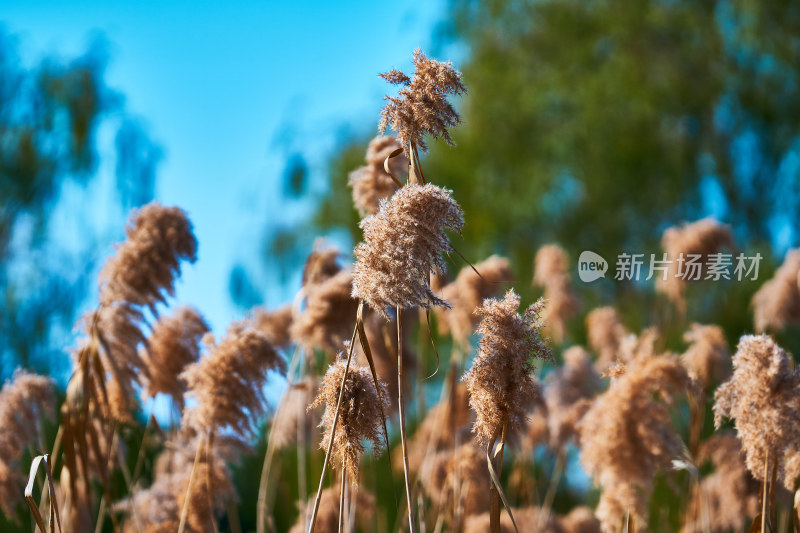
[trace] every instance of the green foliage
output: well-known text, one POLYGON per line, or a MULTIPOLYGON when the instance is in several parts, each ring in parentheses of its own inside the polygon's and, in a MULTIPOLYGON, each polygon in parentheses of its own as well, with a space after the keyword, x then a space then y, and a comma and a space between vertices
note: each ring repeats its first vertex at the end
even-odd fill
MULTIPOLYGON (((122 96, 107 86, 103 75, 107 61, 104 41, 96 40, 83 55, 67 60, 48 56, 31 68, 21 65, 15 38, 0 28, 0 287, 3 295, 0 309, 0 378, 7 378, 16 366, 38 366, 57 376, 65 367, 64 347, 58 344, 75 323, 75 309, 88 287, 88 276, 95 265, 96 234, 63 235, 49 223, 66 187, 84 186, 93 179, 99 160, 96 133, 101 124, 110 123, 118 128, 115 142, 119 199, 124 208, 140 205, 152 199, 156 168, 162 154, 138 122, 123 109, 122 96), (79 242, 63 245, 64 240, 79 242)), ((86 213, 81 206, 72 207, 75 221, 85 222, 86 213)))

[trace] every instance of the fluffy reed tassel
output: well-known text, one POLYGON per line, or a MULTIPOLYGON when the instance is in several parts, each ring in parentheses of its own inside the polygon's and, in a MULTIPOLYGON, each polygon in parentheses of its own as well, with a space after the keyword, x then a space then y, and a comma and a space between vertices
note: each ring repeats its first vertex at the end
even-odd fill
POLYGON ((779 477, 790 490, 794 489, 794 467, 787 470, 786 463, 800 448, 800 372, 796 369, 792 370, 793 363, 789 355, 767 335, 745 335, 740 339, 737 351, 733 358, 733 374, 730 380, 719 387, 715 394, 715 424, 718 428, 725 417, 734 419, 737 432, 745 452, 747 467, 756 479, 763 480, 765 463, 769 457, 770 468, 776 468, 779 477))
POLYGON ((449 450, 437 452, 433 457, 428 468, 420 477, 424 492, 442 514, 454 509, 456 502, 462 510, 462 517, 481 513, 488 508, 489 496, 486 488, 491 484, 486 462, 485 454, 472 441, 458 447, 455 451, 449 450))
POLYGON ((196 403, 185 411, 182 424, 199 432, 214 429, 221 431, 230 430, 244 439, 253 437, 253 423, 263 413, 265 400, 263 390, 268 371, 273 370, 285 374, 286 364, 265 336, 245 321, 232 323, 226 335, 218 344, 214 343, 213 336, 207 335, 205 339, 210 353, 186 369, 181 376, 186 382, 189 390, 187 397, 193 398, 196 403))
POLYGON ((273 310, 269 310, 262 308, 255 309, 251 320, 254 328, 266 336, 272 345, 277 348, 285 348, 289 346, 291 342, 290 330, 293 322, 293 310, 291 305, 287 304, 273 310))
POLYGON ((361 225, 364 231, 364 242, 357 245, 354 251, 356 259, 354 267, 353 296, 366 302, 373 309, 388 319, 387 308, 405 308, 443 306, 448 307, 447 303, 432 293, 429 283, 431 271, 444 271, 445 265, 441 255, 452 249, 444 229, 460 231, 463 225, 463 213, 449 191, 429 184, 423 186, 411 184, 401 188, 388 202, 382 202, 378 213, 362 220, 361 225))
POLYGON ((697 459, 699 465, 709 462, 713 465, 714 471, 693 487, 692 494, 681 533, 702 533, 706 531, 718 532, 735 530, 740 531, 746 527, 750 519, 759 512, 759 485, 746 469, 744 456, 739 439, 733 434, 724 433, 711 436, 701 447, 697 459))
POLYGON ((754 311, 754 322, 756 331, 763 332, 769 329, 780 330, 791 324, 795 325, 800 324, 800 288, 798 288, 798 275, 800 271, 800 249, 795 249, 788 252, 782 264, 771 279, 764 283, 752 298, 752 304, 754 311))
POLYGON ((306 307, 296 318, 292 324, 290 333, 293 339, 310 351, 318 349, 334 354, 344 342, 349 339, 353 331, 358 303, 352 296, 353 274, 346 270, 342 270, 332 276, 318 283, 306 285, 304 289, 306 300, 306 307))
POLYGON ((41 418, 43 414, 52 419, 56 402, 52 381, 48 378, 32 374, 19 369, 14 372, 13 378, 0 389, 0 450, 0 508, 8 519, 15 519, 17 507, 23 503, 23 492, 26 482, 25 472, 19 463, 22 455, 28 446, 36 446, 41 437, 41 418))
POLYGON ((674 394, 685 390, 689 378, 676 356, 656 356, 637 360, 628 367, 625 374, 616 379, 605 393, 599 396, 578 425, 582 451, 580 460, 585 469, 603 489, 596 514, 606 532, 616 532, 628 512, 636 518, 637 527, 647 524, 647 505, 652 489, 653 480, 658 470, 669 467, 672 459, 679 456, 684 448, 680 438, 673 428, 668 407, 674 394))
MULTIPOLYGON (((388 322, 376 313, 369 311, 364 319, 365 332, 370 346, 377 376, 379 380, 387 384, 387 389, 389 393, 389 401, 393 412, 396 411, 398 397, 397 368, 397 342, 396 327, 393 322, 388 322)), ((416 317, 411 313, 402 314, 402 333, 404 337, 402 344, 403 352, 403 368, 409 375, 413 375, 417 368, 418 357, 413 348, 413 344, 406 339, 416 317)), ((359 342, 356 348, 358 365, 367 365, 368 362, 359 342)), ((404 392, 409 390, 408 382, 404 392)))
POLYGON ((199 359, 200 341, 209 329, 203 318, 195 309, 188 307, 180 307, 170 316, 159 318, 153 328, 145 350, 142 355, 148 370, 144 394, 154 398, 156 394, 161 393, 171 396, 176 405, 183 409, 183 396, 186 391, 186 382, 179 376, 186 367, 199 359))
MULTIPOLYGON (((389 155, 402 146, 394 136, 378 136, 370 141, 366 154, 366 166, 361 167, 350 173, 348 184, 352 189, 352 195, 355 206, 362 218, 377 212, 381 200, 390 198, 398 188, 396 184, 389 175, 385 172, 384 163, 389 155)), ((408 172, 409 161, 404 153, 389 160, 389 168, 396 177, 408 172)))
POLYGON ((556 342, 562 342, 566 330, 566 321, 578 312, 578 300, 571 287, 571 277, 569 273, 569 263, 566 251, 558 245, 543 245, 535 255, 533 284, 544 288, 544 297, 547 304, 542 314, 549 336, 556 342))
POLYGON ((547 376, 544 392, 548 415, 549 434, 551 441, 551 446, 555 449, 562 449, 568 441, 578 437, 577 425, 591 406, 591 400, 602 388, 600 376, 594 367, 588 353, 582 347, 574 346, 563 352, 564 365, 547 376))
POLYGON ((684 341, 689 343, 689 347, 682 357, 682 361, 692 379, 698 382, 702 390, 709 390, 712 383, 722 383, 730 377, 731 371, 731 355, 722 328, 715 325, 704 325, 692 323, 689 330, 683 336, 684 341))
MULTIPOLYGON (((513 513, 520 533, 601 533, 600 525, 596 518, 592 515, 591 510, 585 507, 578 507, 572 510, 568 515, 561 517, 548 513, 547 519, 541 524, 543 509, 536 507, 514 508, 513 513)), ((486 513, 468 518, 465 525, 464 533, 484 533, 489 530, 490 515, 486 513)), ((500 529, 501 533, 515 533, 514 527, 509 517, 505 514, 501 516, 500 529)))
MULTIPOLYGON (((683 268, 684 274, 691 275, 685 263, 681 266, 679 259, 682 253, 685 260, 689 260, 689 255, 701 255, 699 262, 702 267, 710 254, 716 253, 725 248, 731 249, 735 246, 730 226, 722 224, 711 218, 705 218, 695 222, 667 228, 662 236, 661 244, 670 262, 667 266, 666 280, 663 275, 656 278, 656 290, 662 293, 680 309, 685 310, 685 303, 684 294, 687 280, 675 276, 680 274, 679 268, 683 268)), ((706 268, 699 268, 700 280, 705 276, 706 268)))
POLYGON ((476 311, 482 318, 476 333, 481 335, 478 352, 469 371, 463 377, 470 396, 470 406, 476 414, 476 421, 473 429, 479 442, 485 445, 497 438, 505 423, 512 432, 524 426, 527 414, 540 392, 540 387, 533 374, 534 370, 531 357, 548 360, 552 357, 541 336, 542 323, 539 317, 544 303, 540 300, 529 306, 523 315, 517 313, 521 300, 512 289, 507 292, 503 300, 489 299, 476 311))
POLYGON ((195 451, 200 442, 198 437, 188 440, 180 437, 176 440, 167 442, 167 448, 158 455, 155 462, 153 483, 148 488, 136 490, 130 499, 116 503, 115 510, 127 512, 133 508, 134 513, 127 517, 122 526, 122 533, 149 532, 174 532, 178 530, 181 511, 186 498, 190 499, 185 531, 195 533, 211 531, 215 516, 224 511, 226 502, 236 498, 231 473, 225 462, 232 458, 231 449, 223 438, 215 447, 210 458, 202 452, 195 467, 195 451), (186 494, 194 465, 195 471, 190 494, 186 494), (208 503, 213 501, 213 509, 208 503))
POLYGON ((185 259, 193 263, 196 259, 197 242, 192 232, 192 226, 184 211, 176 207, 166 207, 154 202, 132 212, 126 232, 127 239, 118 247, 115 255, 105 264, 100 274, 100 302, 104 305, 120 302, 149 307, 155 314, 155 305, 159 302, 164 302, 166 295, 172 295, 174 279, 180 272, 180 261, 185 259))
POLYGON ((599 356, 596 362, 597 371, 604 372, 617 359, 622 341, 629 333, 622 323, 618 313, 614 307, 608 306, 595 309, 588 313, 585 320, 588 344, 591 350, 599 356))
POLYGON ((307 258, 304 267, 302 275, 302 286, 305 287, 321 283, 337 274, 341 269, 339 262, 340 252, 336 247, 328 245, 327 241, 323 239, 317 239, 314 244, 312 251, 307 258))
POLYGON ((292 384, 288 389, 282 399, 273 418, 270 433, 270 438, 276 449, 281 449, 296 443, 299 431, 303 431, 307 435, 311 435, 318 422, 321 414, 318 409, 307 411, 307 407, 312 403, 317 393, 317 386, 314 378, 307 376, 302 381, 292 384))
MULTIPOLYGON (((341 469, 345 469, 351 482, 355 483, 358 479, 359 456, 366 450, 362 440, 368 440, 372 443, 376 456, 380 453, 382 445, 381 407, 385 413, 388 409, 387 391, 385 384, 379 383, 381 389, 380 393, 376 390, 371 373, 368 367, 351 366, 347 373, 337 427, 332 449, 332 462, 341 469)), ((346 361, 340 358, 329 367, 319 387, 319 393, 309 409, 324 405, 325 409, 320 426, 325 428, 320 447, 327 450, 329 442, 338 401, 340 386, 346 367, 346 361)))
MULTIPOLYGON (((339 533, 339 507, 340 497, 339 486, 325 489, 322 493, 314 531, 318 533, 339 533)), ((374 527, 374 520, 375 498, 363 487, 359 486, 355 488, 350 488, 350 497, 356 496, 355 511, 355 523, 360 531, 372 531, 374 527)), ((289 531, 289 533, 305 533, 307 525, 306 519, 310 514, 314 504, 313 499, 304 505, 299 505, 300 513, 296 522, 289 531)))
POLYGON ((474 312, 486 298, 493 297, 497 295, 501 286, 504 282, 512 281, 513 277, 509 261, 505 258, 493 255, 472 268, 468 266, 461 269, 454 281, 442 287, 440 292, 441 298, 451 304, 451 309, 436 307, 435 312, 439 320, 439 333, 443 335, 452 334, 453 338, 464 348, 468 347, 470 337, 478 321, 477 316, 474 312), (480 276, 475 271, 479 272, 480 276))
MULTIPOLYGON (((465 387, 462 383, 458 383, 454 392, 452 404, 446 399, 431 408, 409 440, 408 447, 409 462, 412 473, 416 473, 424 464, 429 457, 429 453, 444 450, 453 450, 457 440, 463 442, 468 438, 471 426, 474 421, 474 415, 469 407, 468 394, 465 387)), ((399 453, 394 456, 396 463, 395 468, 402 469, 402 457, 399 453)))
POLYGON ((398 135, 401 144, 408 154, 412 143, 424 151, 427 147, 424 140, 424 134, 429 134, 435 138, 442 138, 449 144, 454 145, 447 128, 459 125, 460 118, 454 107, 447 99, 447 95, 460 95, 466 92, 459 72, 453 68, 451 63, 428 59, 418 48, 414 53, 413 59, 415 71, 411 78, 397 69, 379 75, 391 84, 402 86, 397 97, 385 97, 388 102, 382 110, 379 128, 382 134, 390 126, 398 135))

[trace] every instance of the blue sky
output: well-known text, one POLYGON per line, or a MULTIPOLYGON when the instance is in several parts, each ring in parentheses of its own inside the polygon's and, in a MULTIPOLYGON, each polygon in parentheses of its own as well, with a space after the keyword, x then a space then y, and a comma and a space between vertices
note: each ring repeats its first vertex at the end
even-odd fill
MULTIPOLYGON (((101 31, 110 43, 110 62, 106 78, 110 86, 124 93, 126 109, 141 117, 151 135, 166 152, 158 174, 155 197, 164 203, 178 205, 189 211, 199 242, 199 262, 186 268, 175 301, 198 305, 217 333, 242 314, 230 302, 227 277, 234 262, 254 254, 263 225, 294 215, 278 200, 286 153, 279 140, 288 137, 321 161, 333 145, 337 133, 345 124, 364 125, 376 120, 387 85, 375 75, 393 67, 406 68, 416 47, 430 48, 435 23, 443 16, 444 1, 323 3, 307 2, 104 2, 80 1, 33 1, 10 3, 0 1, 0 22, 20 38, 20 52, 27 62, 52 52, 67 57, 84 52, 93 32, 101 31)), ((100 166, 100 175, 113 173, 113 164, 100 166)), ((280 295, 269 295, 268 303, 276 304, 280 295)), ((107 185, 101 195, 111 194, 107 185)))

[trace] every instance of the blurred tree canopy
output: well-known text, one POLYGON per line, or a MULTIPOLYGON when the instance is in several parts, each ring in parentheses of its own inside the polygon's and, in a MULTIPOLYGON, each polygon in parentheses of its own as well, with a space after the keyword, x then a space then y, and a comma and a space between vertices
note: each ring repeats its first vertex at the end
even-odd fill
MULTIPOLYGON (((453 130, 456 148, 433 142, 423 161, 426 176, 434 183, 453 189, 467 216, 460 251, 476 261, 492 253, 506 254, 512 261, 522 291, 531 279, 533 257, 539 245, 555 241, 566 247, 574 260, 586 248, 612 259, 620 252, 658 252, 661 233, 668 226, 711 214, 732 225, 741 250, 768 249, 781 233, 783 246, 796 245, 800 194, 800 90, 797 67, 800 63, 800 4, 786 1, 492 0, 450 3, 440 48, 464 51, 464 62, 457 62, 469 91, 459 104, 463 124, 453 130)), ((362 164, 367 138, 347 139, 330 164, 330 190, 314 222, 318 228, 347 227, 359 241, 358 219, 346 185, 348 172, 362 164)), ((716 317, 727 313, 738 331, 745 326, 748 298, 756 286, 741 285, 728 296, 736 311, 715 309, 716 317)), ((619 293, 633 289, 622 283, 601 283, 597 286, 624 302, 619 293)), ((760 280, 771 274, 771 265, 765 264, 760 280)), ((447 53, 433 55, 443 61, 447 53)))
MULTIPOLYGON (((101 155, 96 133, 104 123, 117 129, 115 147, 116 151, 118 200, 123 208, 143 204, 152 198, 156 166, 162 154, 135 117, 126 112, 122 96, 107 86, 103 76, 107 60, 105 43, 100 38, 94 41, 83 55, 67 60, 48 56, 30 68, 21 63, 16 38, 0 26, 0 286, 4 295, 0 310, 0 378, 6 378, 18 365, 46 367, 55 374, 52 364, 66 361, 63 345, 57 348, 51 336, 71 329, 75 319, 75 310, 87 290, 97 242, 89 220, 83 235, 63 235, 63 228, 53 227, 52 216, 68 183, 83 187, 95 177, 101 155), (63 242, 79 239, 79 244, 63 242)), ((71 217, 85 224, 92 212, 83 205, 69 205, 71 217)))

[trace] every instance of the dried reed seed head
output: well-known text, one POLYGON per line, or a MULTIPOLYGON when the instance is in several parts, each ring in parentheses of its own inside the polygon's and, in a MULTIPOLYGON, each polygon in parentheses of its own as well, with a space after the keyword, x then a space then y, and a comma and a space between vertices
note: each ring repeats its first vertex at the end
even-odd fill
POLYGON ((732 418, 745 452, 747 467, 756 479, 762 480, 764 476, 764 466, 768 455, 773 467, 777 459, 778 476, 793 490, 794 479, 786 479, 786 459, 800 448, 800 372, 791 369, 792 361, 785 351, 766 335, 745 335, 740 339, 737 351, 733 358, 733 373, 731 379, 719 387, 715 394, 715 424, 718 428, 724 417, 732 418))
POLYGON ((428 149, 424 139, 426 133, 436 138, 443 138, 448 144, 455 145, 447 129, 459 125, 460 117, 448 99, 448 95, 460 95, 466 92, 459 72, 453 68, 451 63, 428 59, 418 48, 414 53, 413 60, 416 72, 410 77, 396 69, 379 75, 391 84, 402 86, 396 97, 386 96, 387 103, 381 112, 379 127, 382 134, 390 127, 397 133, 401 144, 407 153, 412 143, 422 150, 428 149))
MULTIPOLYGON (((314 532, 319 533, 339 533, 339 509, 340 495, 339 486, 327 488, 322 491, 314 532)), ((362 486, 348 488, 351 501, 355 496, 355 524, 359 531, 374 531, 374 519, 375 497, 362 486)), ((307 520, 310 516, 314 505, 314 500, 312 499, 304 504, 299 503, 299 515, 289 533, 305 533, 307 526, 307 520)))
POLYGON ((308 376, 302 380, 289 386, 283 396, 271 424, 269 439, 276 449, 285 448, 296 443, 301 435, 305 435, 309 441, 319 421, 321 416, 320 408, 307 411, 307 407, 312 403, 317 394, 317 386, 315 378, 308 376))
POLYGON ((340 252, 337 248, 328 244, 326 240, 322 239, 316 239, 313 249, 306 260, 302 276, 302 286, 304 287, 321 283, 337 274, 341 269, 341 265, 339 264, 340 252))
MULTIPOLYGON (((450 450, 454 449, 456 441, 463 442, 469 439, 470 428, 474 421, 474 413, 470 410, 467 390, 463 383, 457 383, 455 389, 452 393, 452 398, 448 396, 428 410, 426 415, 415 432, 411 435, 408 441, 408 449, 409 465, 411 473, 416 474, 418 470, 423 468, 433 453, 443 450, 450 450)), ((394 466, 396 470, 403 470, 403 460, 402 453, 398 453, 393 456, 395 462, 394 466)))
POLYGON ((489 507, 488 489, 491 483, 484 452, 473 443, 469 442, 454 449, 436 452, 427 468, 420 477, 423 490, 428 498, 432 500, 433 504, 444 512, 449 513, 458 505, 462 510, 462 516, 471 516, 482 512, 489 507))
POLYGON ((114 302, 127 302, 131 304, 150 307, 155 313, 155 303, 165 302, 165 294, 172 295, 174 279, 180 272, 180 260, 188 260, 193 263, 196 259, 197 242, 192 232, 192 226, 184 211, 176 207, 164 207, 155 201, 133 212, 126 230, 127 239, 119 245, 114 256, 107 261, 100 274, 100 303, 106 306, 114 302))
POLYGON ((674 394, 683 392, 688 384, 688 377, 678 358, 671 356, 656 356, 637 360, 630 364, 625 374, 611 384, 608 390, 598 397, 578 425, 582 451, 580 460, 585 469, 603 489, 596 514, 606 532, 616 531, 627 511, 636 517, 637 524, 647 524, 647 505, 652 488, 652 482, 658 470, 669 468, 672 459, 680 455, 684 448, 680 438, 673 427, 668 406, 672 401, 674 394))
MULTIPOLYGON (((166 448, 156 457, 155 475, 150 487, 136 491, 129 500, 124 500, 116 505, 119 511, 128 512, 133 508, 137 518, 150 531, 175 531, 180 521, 180 516, 185 500, 189 497, 189 510, 185 531, 200 533, 210 531, 212 522, 224 509, 227 502, 236 500, 236 491, 233 485, 231 473, 226 463, 227 456, 216 448, 225 449, 226 439, 221 439, 221 446, 217 446, 216 439, 209 458, 205 449, 200 452, 191 488, 191 493, 187 494, 194 464, 197 447, 203 444, 203 439, 196 436, 188 440, 185 435, 178 435, 166 443, 166 448), (209 487, 211 491, 210 499, 213 503, 213 508, 209 506, 209 487)), ((122 531, 138 531, 137 526, 133 516, 128 516, 122 531)))
POLYGON ((200 354, 200 340, 210 329, 198 311, 190 307, 180 307, 170 316, 163 316, 158 319, 147 342, 147 349, 142 351, 141 355, 147 365, 149 377, 146 379, 145 394, 154 398, 156 394, 161 393, 171 396, 176 405, 183 409, 183 395, 186 391, 186 382, 179 376, 187 366, 198 361, 200 354))
MULTIPOLYGON (((388 395, 392 413, 395 409, 398 398, 397 367, 397 341, 396 320, 386 321, 383 317, 368 309, 364 318, 364 328, 378 379, 387 384, 388 395)), ((409 341, 409 334, 417 320, 416 313, 404 313, 401 318, 401 332, 403 336, 403 371, 412 376, 417 369, 418 357, 413 348, 413 343, 409 341)), ((355 347, 357 364, 362 365, 369 365, 360 342, 355 347)), ((410 383, 407 382, 405 392, 410 392, 410 383)))
POLYGON ((567 252, 560 246, 553 244, 549 244, 541 247, 537 252, 534 261, 534 273, 533 282, 534 286, 547 287, 554 279, 568 274, 569 268, 569 262, 567 252))
POLYGON ((588 345, 598 356, 596 364, 599 371, 604 372, 617 358, 623 340, 629 333, 622 323, 618 313, 615 308, 607 306, 595 309, 588 313, 585 320, 587 332, 588 345))
MULTIPOLYGON (((659 276, 656 281, 656 290, 664 294, 674 303, 682 308, 685 307, 684 294, 686 281, 677 276, 682 265, 679 260, 682 253, 688 261, 688 256, 696 254, 702 256, 701 265, 705 264, 707 256, 726 248, 733 249, 735 245, 730 226, 722 224, 711 218, 705 218, 695 222, 671 227, 663 232, 661 244, 664 251, 671 262, 667 266, 667 273, 666 280, 659 276)), ((701 269, 701 280, 706 272, 701 269)))
POLYGON ((563 341, 566 333, 568 319, 576 315, 579 309, 579 301, 572 289, 570 279, 567 274, 551 277, 544 291, 544 298, 546 302, 543 317, 549 337, 559 343, 563 341))
POLYGON ((590 508, 584 506, 580 506, 574 508, 566 515, 561 520, 561 524, 566 533, 601 533, 601 525, 590 508))
POLYGON ((439 321, 439 332, 444 335, 449 334, 464 347, 468 346, 470 336, 478 322, 478 318, 473 311, 480 306, 484 299, 496 296, 499 292, 502 285, 513 280, 513 274, 508 259, 493 255, 476 265, 474 269, 469 266, 462 268, 454 281, 445 285, 439 290, 432 286, 433 291, 440 294, 441 298, 451 304, 451 309, 439 307, 434 309, 439 321))
POLYGON ((717 325, 704 325, 692 323, 689 330, 685 333, 683 338, 685 342, 689 343, 689 347, 682 357, 682 361, 692 379, 697 380, 703 389, 708 390, 713 382, 720 383, 726 381, 731 375, 731 356, 723 330, 717 325))
MULTIPOLYGON (((378 136, 370 141, 366 154, 366 166, 361 167, 350 173, 348 184, 351 188, 354 204, 361 217, 377 213, 380 201, 391 197, 397 189, 397 186, 385 169, 383 164, 389 155, 402 146, 394 136, 378 136)), ((409 160, 404 153, 389 159, 388 165, 393 174, 398 177, 408 172, 409 160)))
POLYGON ((17 369, 10 380, 0 390, 0 432, 0 510, 10 519, 15 518, 17 506, 23 503, 23 491, 25 484, 24 472, 19 462, 23 453, 29 445, 38 445, 42 436, 40 420, 43 415, 53 419, 56 402, 53 382, 49 378, 29 373, 25 370, 17 369))
POLYGON ((507 292, 503 300, 487 299, 476 312, 482 317, 477 333, 481 335, 478 352, 470 369, 463 378, 470 395, 470 406, 476 414, 474 429, 478 440, 484 444, 493 440, 506 422, 512 432, 523 427, 528 413, 539 393, 539 385, 533 374, 532 358, 551 360, 551 355, 541 336, 542 323, 539 316, 544 302, 540 300, 529 306, 523 315, 518 314, 520 299, 512 289, 507 292))
MULTIPOLYGON (((370 441, 377 457, 382 445, 382 427, 381 408, 385 414, 389 408, 387 386, 379 381, 380 393, 376 388, 369 368, 351 365, 347 373, 337 427, 332 450, 332 460, 334 465, 346 470, 351 482, 356 483, 358 479, 358 467, 360 455, 365 451, 364 440, 370 441)), ((342 380, 347 365, 345 360, 339 359, 329 367, 319 387, 319 394, 309 408, 324 405, 325 409, 320 426, 325 428, 320 447, 327 450, 330 439, 342 380)))
POLYGON ((800 290, 798 286, 798 275, 800 275, 800 249, 795 249, 788 252, 782 264, 771 279, 764 283, 754 295, 751 302, 754 312, 754 322, 756 331, 763 332, 769 329, 780 330, 791 324, 800 324, 800 290))
POLYGON ((452 249, 444 229, 460 232, 463 225, 463 213, 449 191, 429 184, 423 186, 412 184, 401 188, 388 202, 382 202, 378 213, 362 220, 361 226, 364 231, 364 241, 355 247, 356 262, 354 266, 353 297, 364 301, 374 310, 388 318, 387 308, 411 308, 420 307, 428 309, 434 306, 448 306, 447 302, 440 299, 432 292, 429 284, 431 271, 444 271, 445 265, 441 255, 452 249))
POLYGON ((251 321, 254 328, 266 336, 272 345, 277 348, 287 348, 291 343, 290 330, 294 319, 292 306, 289 303, 273 310, 269 310, 262 308, 255 309, 251 321))
MULTIPOLYGON (((542 517, 543 510, 538 507, 512 508, 513 515, 521 533, 572 533, 574 532, 565 528, 561 518, 549 511, 546 518, 542 517), (540 520, 544 521, 541 525, 540 520)), ((464 527, 464 533, 484 533, 490 530, 490 516, 488 512, 480 515, 471 516, 466 519, 464 527)), ((500 520, 500 533, 515 533, 515 528, 507 512, 502 509, 500 520)))
POLYGON ((627 364, 641 359, 645 359, 659 354, 662 341, 660 332, 655 326, 651 326, 642 331, 639 335, 630 334, 624 337, 620 344, 617 356, 617 361, 627 364))
POLYGON ((358 303, 352 296, 353 276, 349 270, 341 270, 333 276, 315 284, 305 286, 306 305, 291 325, 290 334, 293 339, 310 351, 318 349, 334 354, 341 346, 343 342, 350 339, 354 327, 358 303))
POLYGON ((681 533, 700 533, 707 530, 716 531, 742 530, 759 511, 759 485, 746 469, 744 456, 739 439, 731 433, 719 433, 712 436, 702 444, 698 454, 698 463, 711 462, 714 468, 713 472, 703 478, 700 483, 693 486, 691 499, 687 508, 681 533))
POLYGON ((217 344, 213 344, 213 336, 207 335, 204 340, 211 341, 208 354, 188 367, 180 376, 186 381, 189 391, 187 395, 195 400, 196 404, 186 410, 182 422, 184 427, 201 432, 215 428, 218 433, 228 429, 244 439, 253 436, 253 425, 263 412, 265 400, 263 390, 268 371, 273 370, 285 375, 286 364, 266 337, 245 321, 232 323, 225 337, 217 344))
POLYGON ((576 426, 591 406, 591 399, 603 388, 600 376, 594 367, 587 351, 579 346, 574 346, 563 352, 564 365, 548 375, 544 389, 544 396, 547 406, 549 429, 552 447, 556 449, 563 448, 570 439, 577 438, 578 434, 576 426))
POLYGON ((545 445, 549 443, 551 439, 550 432, 548 407, 543 397, 539 395, 534 402, 534 407, 528 414, 526 428, 518 435, 511 434, 518 439, 519 452, 518 457, 524 460, 529 460, 533 458, 536 448, 540 445, 545 445))

